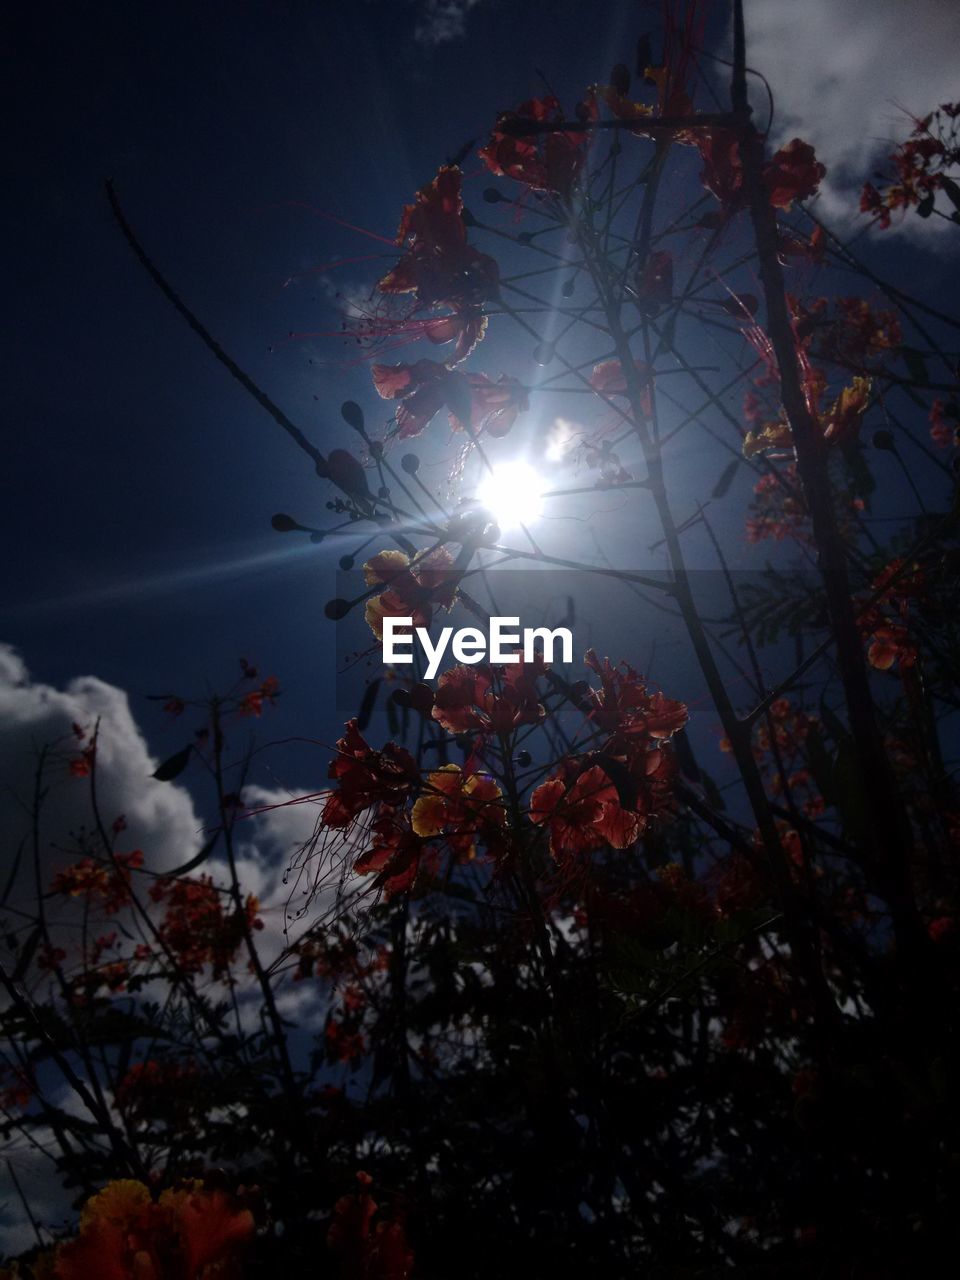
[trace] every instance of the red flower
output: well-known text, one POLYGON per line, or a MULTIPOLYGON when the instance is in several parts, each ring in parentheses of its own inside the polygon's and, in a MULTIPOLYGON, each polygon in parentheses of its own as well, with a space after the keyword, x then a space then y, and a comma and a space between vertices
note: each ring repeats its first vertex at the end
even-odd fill
POLYGON ((667 740, 687 723, 688 713, 685 704, 667 698, 660 692, 650 694, 638 673, 625 662, 615 669, 607 657, 601 662, 591 648, 585 655, 585 664, 601 677, 601 690, 591 690, 587 697, 590 717, 608 733, 631 738, 642 736, 658 741, 667 740))
POLYGON ((58 1246, 52 1273, 60 1280, 123 1280, 156 1280, 169 1275, 199 1277, 215 1273, 222 1280, 239 1280, 239 1251, 254 1233, 253 1215, 220 1190, 206 1191, 199 1182, 185 1189, 165 1191, 155 1204, 147 1187, 138 1181, 122 1180, 109 1183, 101 1192, 87 1201, 81 1213, 79 1236, 58 1246))
POLYGON ((241 715, 259 717, 262 713, 265 703, 275 706, 275 699, 279 692, 279 683, 276 677, 271 676, 267 678, 259 688, 244 695, 240 700, 238 710, 241 715))
POLYGON ((91 745, 78 756, 73 758, 68 765, 71 776, 81 778, 90 776, 95 762, 96 750, 95 746, 91 745))
MULTIPOLYGON (((519 413, 527 410, 529 406, 526 390, 516 379, 504 374, 499 375, 496 381, 481 373, 468 373, 463 376, 469 389, 470 401, 470 425, 474 433, 484 432, 495 437, 505 436, 513 426, 519 413)), ((450 420, 455 429, 466 429, 451 405, 450 420)))
POLYGON ((0 1109, 7 1111, 14 1110, 22 1110, 29 1106, 34 1093, 34 1084, 20 1067, 2 1065, 0 1069, 0 1109))
POLYGON ((902 668, 908 668, 915 665, 917 654, 916 645, 911 641, 908 630, 903 626, 894 624, 877 627, 873 632, 867 655, 869 663, 878 670, 888 670, 899 661, 902 668))
POLYGON ((730 213, 735 212, 744 201, 742 164, 738 137, 732 130, 720 128, 698 132, 697 143, 702 161, 701 182, 718 200, 725 210, 730 213))
POLYGON ((395 412, 399 437, 403 439, 418 436, 446 403, 447 388, 446 381, 451 375, 446 366, 432 360, 422 359, 413 364, 402 364, 391 366, 375 364, 371 368, 376 391, 383 399, 395 399, 401 402, 395 412))
POLYGON ((469 425, 476 434, 485 431, 494 436, 503 436, 511 429, 519 413, 528 409, 526 389, 515 379, 502 373, 496 381, 481 373, 458 373, 437 362, 423 359, 413 364, 385 365, 375 364, 372 369, 375 387, 382 398, 400 400, 395 416, 400 439, 418 436, 442 408, 447 407, 451 428, 463 431, 464 425, 459 416, 470 405, 469 425))
POLYGON ((931 438, 939 448, 948 448, 954 446, 958 443, 958 431, 960 431, 960 417, 954 404, 947 407, 942 399, 934 399, 929 416, 931 438))
POLYGON ((486 665, 469 666, 457 665, 440 676, 434 699, 432 717, 451 733, 508 733, 522 724, 537 724, 544 716, 544 707, 539 703, 536 686, 537 678, 545 670, 542 658, 530 663, 519 662, 494 669, 486 665))
POLYGON ((388 589, 366 602, 365 619, 378 641, 383 639, 383 617, 412 617, 414 627, 428 627, 436 608, 451 609, 455 598, 460 574, 454 571, 452 558, 446 548, 440 548, 412 563, 405 553, 398 551, 384 551, 372 558, 363 565, 365 580, 368 586, 382 584, 388 589))
POLYGON ((51 892, 84 898, 89 902, 98 901, 108 914, 113 914, 130 902, 131 870, 140 868, 145 860, 141 850, 135 850, 128 854, 116 854, 109 860, 98 860, 88 856, 55 875, 51 885, 51 892))
POLYGON ((324 1032, 327 1048, 327 1052, 333 1060, 341 1062, 351 1062, 361 1057, 366 1048, 366 1042, 363 1035, 359 1032, 347 1030, 344 1025, 331 1017, 328 1021, 324 1032))
MULTIPOLYGON (((601 395, 608 397, 627 394, 627 383, 620 361, 616 359, 609 359, 599 363, 594 367, 589 382, 594 391, 601 395)), ((645 362, 637 360, 634 363, 642 385, 641 402, 641 411, 649 417, 652 411, 651 393, 652 371, 645 362)))
POLYGON ((191 1060, 182 1062, 148 1059, 132 1064, 118 1083, 115 1093, 116 1106, 122 1112, 132 1117, 163 1115, 172 1112, 182 1115, 189 1110, 188 1090, 198 1081, 200 1074, 197 1064, 191 1060))
POLYGON ((619 849, 626 848, 638 839, 646 824, 646 819, 639 813, 623 809, 616 788, 604 770, 597 764, 582 771, 571 781, 565 776, 580 766, 571 761, 559 777, 551 778, 536 789, 530 798, 530 816, 534 824, 548 827, 550 835, 550 850, 555 859, 562 862, 570 855, 582 854, 607 846, 619 849))
POLYGON ((371 829, 371 844, 354 862, 354 871, 360 875, 376 874, 375 887, 382 888, 387 899, 413 888, 421 873, 435 874, 439 866, 439 857, 436 849, 425 840, 410 830, 408 817, 404 812, 382 809, 371 829))
POLYGON ((862 632, 870 641, 867 655, 869 663, 879 670, 889 670, 898 662, 903 670, 914 666, 918 655, 916 645, 909 632, 910 602, 924 594, 924 580, 922 572, 915 566, 910 570, 903 572, 903 560, 898 557, 893 560, 876 576, 871 584, 875 593, 881 593, 871 606, 860 613, 858 623, 862 632))
MULTIPOLYGON (((558 99, 550 97, 525 101, 513 112, 505 112, 500 115, 490 141, 477 153, 493 174, 517 180, 533 190, 548 192, 565 198, 569 196, 584 164, 588 140, 586 131, 561 131, 525 136, 504 129, 510 123, 525 121, 562 121, 563 115, 558 99)), ((595 119, 597 114, 595 100, 592 93, 578 109, 580 119, 595 119)))
POLYGON ((385 295, 414 294, 420 307, 448 307, 454 314, 429 321, 422 330, 436 344, 456 340, 455 363, 465 358, 483 335, 485 324, 481 311, 482 304, 498 296, 499 274, 495 260, 468 245, 461 193, 461 173, 457 167, 442 167, 434 180, 418 192, 414 203, 404 207, 395 242, 406 250, 399 263, 378 282, 378 290, 385 295))
POLYGON ((765 167, 764 178, 771 204, 776 208, 788 211, 794 200, 807 199, 816 193, 826 173, 825 165, 817 161, 813 147, 795 137, 791 142, 777 151, 765 167))
POLYGON ((329 827, 345 827, 359 814, 372 806, 387 805, 393 807, 400 805, 419 782, 419 772, 413 758, 407 750, 390 741, 380 752, 371 748, 359 732, 355 718, 346 724, 346 733, 337 743, 338 754, 330 764, 329 777, 338 782, 338 789, 329 796, 323 809, 322 822, 329 827))
POLYGON ((249 895, 240 910, 224 911, 224 896, 207 875, 196 878, 185 877, 156 881, 151 891, 153 901, 166 903, 166 911, 158 930, 160 936, 179 964, 187 973, 199 973, 209 964, 215 978, 225 976, 243 940, 247 929, 260 929, 264 926, 259 918, 259 903, 255 896, 249 895))
MULTIPOLYGON (((734 213, 746 203, 742 157, 738 138, 732 130, 721 128, 700 132, 697 142, 704 165, 701 175, 702 184, 715 195, 728 215, 734 213)), ((775 153, 763 168, 763 178, 772 206, 787 211, 795 200, 805 199, 815 194, 826 172, 825 166, 816 160, 813 147, 796 138, 775 153)))
POLYGON ((357 1280, 409 1280, 415 1257, 408 1246, 402 1221, 382 1219, 374 1224, 379 1205, 367 1191, 373 1179, 361 1172, 356 1175, 362 1189, 358 1194, 341 1197, 334 1206, 332 1223, 328 1231, 327 1242, 340 1256, 342 1276, 357 1280))
POLYGON ((657 251, 650 253, 643 268, 638 274, 635 289, 637 305, 643 314, 654 315, 664 306, 670 303, 673 297, 673 256, 667 251, 657 251))

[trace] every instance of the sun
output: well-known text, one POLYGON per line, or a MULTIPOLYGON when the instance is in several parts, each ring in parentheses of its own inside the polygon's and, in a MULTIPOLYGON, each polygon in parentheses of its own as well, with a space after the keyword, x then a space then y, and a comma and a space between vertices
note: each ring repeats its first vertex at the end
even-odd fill
POLYGON ((543 479, 530 464, 522 461, 497 463, 483 477, 477 488, 477 498, 491 513, 502 530, 530 523, 540 515, 542 509, 543 479))

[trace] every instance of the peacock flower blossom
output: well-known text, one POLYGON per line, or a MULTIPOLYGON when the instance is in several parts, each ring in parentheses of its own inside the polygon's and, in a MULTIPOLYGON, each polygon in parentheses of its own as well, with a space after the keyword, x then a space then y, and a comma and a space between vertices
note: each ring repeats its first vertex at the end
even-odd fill
POLYGON ((425 838, 434 838, 442 835, 461 861, 468 861, 476 855, 476 839, 492 839, 496 843, 506 823, 507 816, 501 789, 493 778, 481 773, 463 771, 457 764, 448 764, 426 776, 424 793, 413 804, 411 823, 414 833, 425 838))
POLYGON ((527 390, 514 378, 502 374, 495 380, 482 373, 459 373, 438 362, 422 359, 414 364, 374 365, 372 371, 375 388, 382 398, 399 401, 396 412, 397 434, 402 439, 417 437, 442 409, 447 408, 450 425, 453 430, 467 430, 478 435, 485 432, 494 437, 506 436, 520 414, 528 409, 527 390))
POLYGON ((468 666, 458 665, 443 673, 438 682, 431 715, 440 725, 452 733, 506 734, 523 725, 535 724, 544 718, 545 711, 539 700, 536 684, 545 667, 541 658, 530 663, 520 662, 495 669, 487 665, 468 666))
POLYGON ((412 627, 428 627, 437 608, 450 610, 454 602, 459 576, 454 570, 452 558, 445 548, 441 547, 412 562, 406 554, 398 550, 383 551, 369 560, 363 566, 365 580, 368 586, 383 585, 387 590, 369 599, 365 607, 365 619, 377 640, 383 640, 383 621, 385 617, 413 618, 412 627))
MULTIPOLYGON (((559 101, 554 97, 548 96, 523 102, 515 111, 501 113, 488 143, 478 151, 479 157, 493 174, 514 179, 534 191, 546 192, 568 200, 585 162, 589 139, 584 130, 559 130, 543 134, 524 136, 509 127, 524 122, 563 121, 563 115, 559 101)), ((597 118, 595 95, 591 92, 579 106, 577 114, 581 121, 597 118)))

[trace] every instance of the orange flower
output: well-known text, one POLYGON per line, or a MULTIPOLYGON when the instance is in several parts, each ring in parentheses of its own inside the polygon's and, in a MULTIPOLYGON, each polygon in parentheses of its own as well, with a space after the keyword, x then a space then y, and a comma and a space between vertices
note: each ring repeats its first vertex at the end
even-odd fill
POLYGON ((84 898, 88 901, 98 901, 109 915, 116 912, 130 902, 131 870, 143 867, 144 857, 142 850, 135 850, 128 854, 116 854, 109 860, 99 860, 88 856, 57 874, 51 884, 51 892, 84 898))
POLYGON ((659 741, 668 739, 687 723, 688 711, 684 704, 667 698, 660 692, 649 694, 644 683, 636 671, 624 662, 616 669, 606 657, 601 663, 594 649, 589 649, 585 656, 585 665, 601 677, 601 690, 591 690, 588 696, 591 717, 606 731, 621 735, 633 736, 642 735, 659 741))
POLYGON ((607 846, 620 849, 628 847, 638 839, 646 824, 645 818, 639 813, 626 810, 622 807, 616 788, 601 767, 594 765, 581 772, 569 785, 562 777, 555 777, 541 784, 533 793, 530 800, 530 818, 534 824, 548 827, 550 835, 550 850, 556 860, 561 861, 573 854, 582 854, 607 846))
POLYGON ((419 559, 412 565, 405 553, 395 550, 382 552, 368 560, 363 567, 365 580, 368 586, 383 584, 387 590, 369 600, 365 607, 365 619, 378 641, 383 639, 383 617, 411 617, 413 627, 428 627, 436 607, 450 610, 454 601, 460 575, 453 570, 453 560, 448 551, 442 547, 419 559))
POLYGON ((425 840, 410 830, 408 816, 405 812, 383 809, 371 827, 371 842, 355 861, 353 869, 359 875, 375 874, 375 887, 382 888, 387 899, 413 888, 422 872, 435 875, 439 866, 439 857, 436 849, 425 840))
POLYGON ((475 837, 496 839, 507 821, 500 788, 491 777, 478 773, 465 774, 457 764, 449 764, 429 774, 425 780, 425 791, 414 803, 411 818, 413 832, 422 837, 429 838, 444 834, 451 846, 462 860, 471 860, 475 855, 475 837))
POLYGON ((205 1191, 200 1182, 187 1189, 164 1192, 155 1204, 147 1187, 136 1180, 121 1180, 110 1183, 83 1206, 78 1237, 57 1247, 53 1274, 60 1280, 163 1280, 172 1274, 191 1280, 239 1280, 239 1252, 253 1234, 254 1221, 249 1209, 242 1209, 222 1191, 205 1191))

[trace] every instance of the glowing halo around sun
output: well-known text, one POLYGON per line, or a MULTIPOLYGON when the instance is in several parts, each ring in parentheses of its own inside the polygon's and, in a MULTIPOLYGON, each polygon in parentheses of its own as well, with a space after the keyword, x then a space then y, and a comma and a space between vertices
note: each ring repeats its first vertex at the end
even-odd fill
POLYGON ((476 493, 477 500, 490 511, 499 526, 503 529, 513 528, 531 523, 541 514, 543 503, 542 495, 545 487, 543 479, 529 463, 521 460, 494 464, 491 470, 486 472, 478 485, 476 493))

